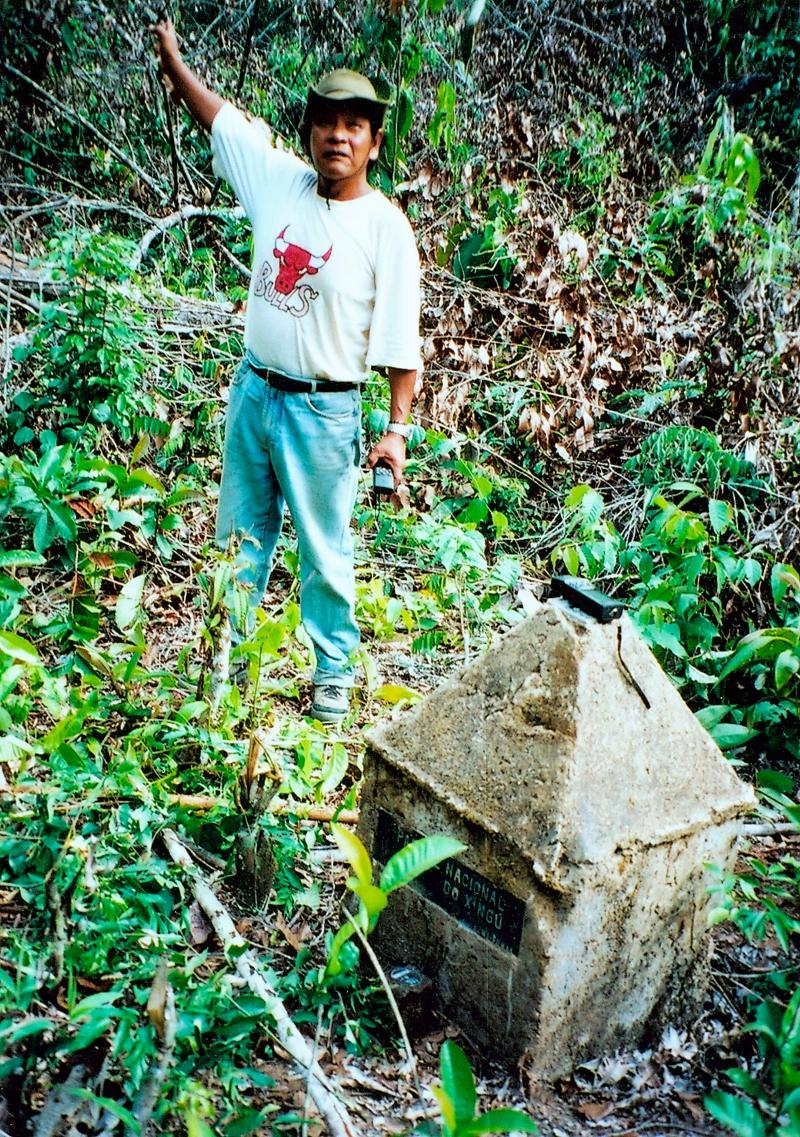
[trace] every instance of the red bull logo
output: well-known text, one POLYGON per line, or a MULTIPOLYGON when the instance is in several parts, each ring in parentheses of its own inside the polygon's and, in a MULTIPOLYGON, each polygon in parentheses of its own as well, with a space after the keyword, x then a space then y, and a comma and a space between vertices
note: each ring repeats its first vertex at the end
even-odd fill
POLYGON ((276 238, 273 253, 279 264, 279 270, 273 286, 276 292, 287 296, 295 290, 303 277, 317 274, 332 254, 332 245, 323 255, 316 255, 298 245, 288 242, 284 237, 289 226, 287 224, 276 238))

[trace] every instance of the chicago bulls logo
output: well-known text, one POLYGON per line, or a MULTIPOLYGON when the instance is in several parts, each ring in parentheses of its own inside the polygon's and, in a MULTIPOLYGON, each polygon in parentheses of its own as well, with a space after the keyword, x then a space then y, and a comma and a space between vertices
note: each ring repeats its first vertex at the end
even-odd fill
POLYGON ((317 274, 332 254, 332 245, 323 255, 316 255, 295 244, 285 241, 285 234, 289 226, 287 224, 276 238, 273 253, 279 263, 279 271, 274 283, 275 292, 286 296, 290 295, 296 288, 303 277, 317 274))

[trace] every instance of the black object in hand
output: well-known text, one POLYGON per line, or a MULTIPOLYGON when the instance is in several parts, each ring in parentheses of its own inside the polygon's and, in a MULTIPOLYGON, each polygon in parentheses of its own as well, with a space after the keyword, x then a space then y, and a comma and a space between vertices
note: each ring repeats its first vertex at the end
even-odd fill
POLYGON ((390 467, 384 463, 377 463, 372 470, 372 482, 373 494, 376 498, 389 497, 394 491, 394 479, 392 471, 390 467))

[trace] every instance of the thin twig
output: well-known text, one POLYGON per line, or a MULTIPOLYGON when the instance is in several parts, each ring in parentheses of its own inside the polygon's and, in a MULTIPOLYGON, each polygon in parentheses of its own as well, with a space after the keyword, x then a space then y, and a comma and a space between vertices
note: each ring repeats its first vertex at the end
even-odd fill
POLYGON ((173 106, 171 96, 163 82, 161 86, 170 152, 172 177, 172 199, 177 205, 179 198, 179 164, 173 117, 173 106))
POLYGON ((401 1073, 409 1072, 413 1077, 417 1094, 421 1102, 423 1101, 422 1091, 417 1072, 416 1057, 411 1046, 405 1025, 393 992, 383 969, 374 951, 367 938, 355 922, 351 914, 346 912, 348 920, 371 962, 387 997, 391 1009, 398 1025, 406 1054, 406 1063, 400 1069, 401 1073))
POLYGON ((339 809, 333 806, 317 806, 291 802, 279 801, 271 807, 270 812, 279 816, 290 814, 300 819, 322 822, 336 821, 345 825, 357 825, 360 817, 360 811, 339 809))
MULTIPOLYGON (((234 101, 238 103, 242 92, 246 73, 252 48, 255 29, 262 0, 254 0, 251 15, 246 32, 245 45, 235 91, 234 101)), ((221 187, 222 179, 218 176, 211 191, 209 203, 213 204, 221 187)))
POLYGON ((796 823, 790 822, 778 822, 774 823, 767 823, 745 824, 742 828, 742 835, 746 837, 768 836, 793 832, 800 836, 800 828, 796 823))
POLYGON ((157 194, 160 198, 164 198, 164 189, 141 168, 135 160, 121 150, 96 127, 89 121, 56 98, 28 76, 6 61, 0 61, 1 65, 6 71, 27 84, 43 99, 57 108, 74 121, 80 124, 106 146, 108 150, 133 172, 140 180, 157 194))
POLYGON ((236 930, 233 920, 205 879, 197 870, 184 846, 172 829, 164 829, 163 838, 172 859, 188 872, 193 894, 214 928, 216 934, 224 946, 228 958, 236 955, 236 970, 250 988, 264 1003, 275 1024, 278 1039, 308 1081, 309 1091, 315 1104, 333 1137, 358 1137, 358 1131, 344 1104, 336 1097, 332 1085, 315 1060, 307 1041, 294 1024, 285 1006, 259 967, 256 957, 236 930))

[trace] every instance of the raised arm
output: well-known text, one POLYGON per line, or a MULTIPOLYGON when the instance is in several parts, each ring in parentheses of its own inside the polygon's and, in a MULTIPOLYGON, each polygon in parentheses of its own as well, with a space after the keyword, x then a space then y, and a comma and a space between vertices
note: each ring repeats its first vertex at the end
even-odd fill
POLYGON ((209 131, 217 113, 224 104, 224 100, 218 95, 203 84, 184 62, 181 57, 177 37, 171 20, 165 19, 152 26, 150 30, 155 37, 161 71, 173 100, 177 103, 183 102, 189 111, 201 126, 209 131))

